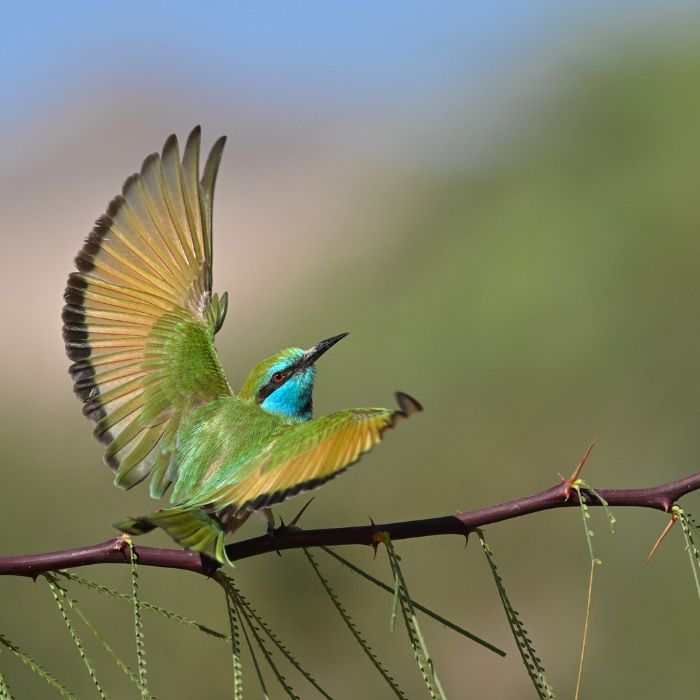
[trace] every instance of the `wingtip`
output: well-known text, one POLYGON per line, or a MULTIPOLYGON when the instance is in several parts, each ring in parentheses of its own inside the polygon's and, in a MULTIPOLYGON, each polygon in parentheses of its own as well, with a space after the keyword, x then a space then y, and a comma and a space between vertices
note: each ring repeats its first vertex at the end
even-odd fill
POLYGON ((166 153, 173 148, 178 148, 178 139, 176 134, 172 132, 167 138, 164 144, 162 151, 163 157, 164 157, 166 153))
POLYGON ((154 152, 150 154, 143 160, 140 172, 140 175, 143 176, 146 174, 147 170, 160 160, 160 153, 154 152))
POLYGON ((194 149, 195 154, 199 155, 199 151, 201 140, 201 126, 197 125, 192 129, 187 138, 185 146, 185 153, 191 152, 190 150, 194 149))
MULTIPOLYGON (((152 161, 154 156, 158 158, 157 154, 151 154, 143 162, 141 171, 138 173, 134 173, 127 178, 123 183, 121 193, 122 201, 129 196, 129 192, 141 179, 142 174, 152 161)), ((112 219, 115 215, 122 202, 112 205, 113 199, 108 206, 108 216, 112 219)))
POLYGON ((403 392, 397 391, 395 395, 402 415, 407 417, 415 413, 422 412, 424 407, 413 397, 403 392))

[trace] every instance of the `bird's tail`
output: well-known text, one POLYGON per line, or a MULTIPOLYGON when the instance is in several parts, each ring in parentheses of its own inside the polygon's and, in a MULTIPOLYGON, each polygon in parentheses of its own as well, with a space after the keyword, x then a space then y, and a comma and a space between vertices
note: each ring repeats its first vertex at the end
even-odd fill
POLYGON ((230 563, 225 553, 224 540, 224 531, 219 523, 199 508, 172 507, 154 512, 148 515, 135 518, 128 518, 113 525, 122 532, 134 535, 141 535, 158 528, 165 530, 178 544, 189 550, 205 554, 222 564, 230 563))

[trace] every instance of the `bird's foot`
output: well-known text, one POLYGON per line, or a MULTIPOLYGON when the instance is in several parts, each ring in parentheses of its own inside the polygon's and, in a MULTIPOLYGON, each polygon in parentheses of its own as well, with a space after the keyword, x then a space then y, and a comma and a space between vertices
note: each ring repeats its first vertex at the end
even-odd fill
MULTIPOLYGON (((314 499, 312 497, 301 509, 289 524, 285 524, 280 516, 280 525, 276 528, 274 516, 269 508, 265 509, 264 512, 268 522, 267 529, 267 537, 273 540, 283 535, 303 531, 297 524, 302 515, 314 499)), ((276 550, 278 555, 281 556, 281 552, 276 550)))
POLYGON ((280 523, 276 528, 273 523, 268 523, 267 536, 273 539, 283 535, 295 532, 299 532, 303 529, 295 525, 293 521, 287 525, 281 517, 279 520, 280 523))
POLYGON ((267 534, 270 537, 274 537, 286 533, 301 531, 301 528, 297 524, 304 513, 314 499, 313 496, 300 510, 294 517, 289 524, 285 524, 280 516, 280 525, 275 528, 275 520, 273 515, 271 509, 265 509, 264 513, 268 521, 267 534))
POLYGON ((269 537, 273 537, 275 533, 275 520, 274 515, 271 508, 265 508, 263 511, 264 516, 266 517, 267 523, 267 534, 269 537))

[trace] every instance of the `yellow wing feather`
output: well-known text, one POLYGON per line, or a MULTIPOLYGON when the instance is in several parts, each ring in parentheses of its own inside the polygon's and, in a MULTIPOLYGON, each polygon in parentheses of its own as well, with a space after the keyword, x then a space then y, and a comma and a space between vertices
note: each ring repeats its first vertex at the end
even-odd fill
POLYGON ((232 512, 252 511, 271 506, 303 491, 314 489, 344 471, 381 440, 385 431, 395 426, 398 421, 423 409, 413 397, 397 392, 399 411, 375 408, 346 410, 292 426, 257 455, 243 470, 245 475, 234 483, 204 494, 186 505, 204 505, 215 511, 226 509, 232 512))
POLYGON ((227 298, 212 294, 212 204, 216 176, 225 140, 219 138, 208 157, 201 182, 199 177, 200 127, 191 132, 181 161, 176 136, 167 139, 161 155, 153 154, 145 159, 140 173, 131 176, 95 226, 76 259, 77 272, 70 274, 64 297, 64 336, 75 392, 84 404, 82 412, 96 423, 95 436, 106 445, 105 462, 116 471, 115 483, 127 489, 152 474, 151 495, 159 498, 175 476, 171 456, 181 414, 189 407, 231 392, 213 347, 213 337, 223 321, 227 298))

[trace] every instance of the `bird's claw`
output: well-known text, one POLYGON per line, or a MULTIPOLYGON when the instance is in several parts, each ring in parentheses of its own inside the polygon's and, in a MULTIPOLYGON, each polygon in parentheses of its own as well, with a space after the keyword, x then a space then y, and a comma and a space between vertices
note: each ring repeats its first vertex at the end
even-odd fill
POLYGON ((299 511, 288 525, 284 523, 283 519, 280 516, 280 525, 275 528, 275 520, 271 509, 268 508, 264 510, 265 515, 267 519, 267 536, 271 538, 288 533, 301 531, 301 528, 297 526, 297 524, 303 514, 314 499, 313 496, 299 511))
MULTIPOLYGON (((302 529, 295 525, 296 519, 288 525, 280 518, 280 526, 275 527, 273 518, 268 519, 267 537, 273 541, 279 537, 284 535, 302 531, 302 529)), ((278 556, 282 556, 279 549, 275 549, 278 556)))
POLYGON ((274 523, 268 523, 267 536, 273 539, 282 535, 297 532, 301 532, 303 529, 295 525, 293 520, 290 524, 286 524, 280 517, 280 525, 275 528, 274 523))

